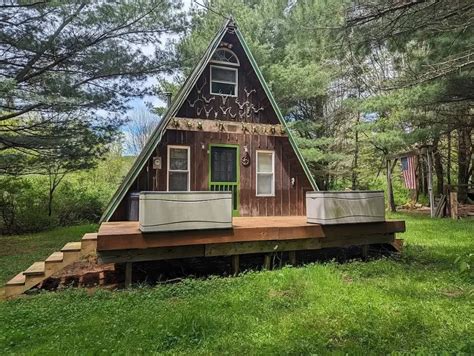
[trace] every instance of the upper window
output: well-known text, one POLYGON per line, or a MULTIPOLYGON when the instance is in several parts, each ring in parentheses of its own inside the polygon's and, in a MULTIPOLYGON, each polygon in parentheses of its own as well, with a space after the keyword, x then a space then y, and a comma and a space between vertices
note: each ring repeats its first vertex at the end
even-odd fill
POLYGON ((190 191, 190 146, 168 146, 168 191, 190 191))
POLYGON ((239 66, 239 61, 236 55, 231 50, 223 48, 216 50, 211 59, 212 62, 217 63, 231 65, 235 66, 239 66))
POLYGON ((274 151, 257 151, 256 153, 257 157, 256 162, 256 196, 275 196, 275 178, 274 151))
POLYGON ((237 96, 238 70, 235 68, 230 68, 219 66, 210 65, 210 84, 211 88, 210 93, 216 95, 222 95, 237 96))

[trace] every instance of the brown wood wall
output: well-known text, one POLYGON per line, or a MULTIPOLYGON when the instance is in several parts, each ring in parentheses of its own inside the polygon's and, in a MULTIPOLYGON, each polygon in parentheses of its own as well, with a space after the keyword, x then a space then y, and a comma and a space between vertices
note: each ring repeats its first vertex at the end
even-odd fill
MULTIPOLYGON (((130 191, 154 190, 167 191, 167 145, 181 145, 190 146, 191 175, 190 180, 190 187, 192 191, 208 191, 209 157, 208 148, 210 144, 235 144, 240 146, 240 155, 244 154, 244 145, 248 148, 251 159, 250 166, 244 167, 240 162, 240 216, 272 216, 305 215, 305 192, 313 190, 289 142, 287 137, 264 136, 260 135, 219 133, 168 130, 154 154, 162 158, 162 170, 154 170, 151 157, 130 191), (256 150, 275 150, 275 197, 256 197, 256 150), (291 177, 295 178, 295 185, 291 186, 291 177), (205 149, 201 149, 204 143, 205 149)), ((112 220, 125 220, 127 208, 125 200, 117 211, 112 220)))
POLYGON ((226 34, 223 41, 229 43, 233 44, 232 51, 236 54, 240 62, 240 67, 229 66, 211 63, 207 65, 185 102, 176 115, 178 117, 209 119, 215 119, 229 121, 256 123, 278 124, 279 122, 276 114, 272 106, 251 65, 235 35, 226 34), (213 95, 210 94, 210 65, 215 65, 238 69, 238 88, 237 97, 213 95), (207 103, 202 99, 203 97, 211 102, 207 103), (246 101, 250 105, 243 105, 246 101))

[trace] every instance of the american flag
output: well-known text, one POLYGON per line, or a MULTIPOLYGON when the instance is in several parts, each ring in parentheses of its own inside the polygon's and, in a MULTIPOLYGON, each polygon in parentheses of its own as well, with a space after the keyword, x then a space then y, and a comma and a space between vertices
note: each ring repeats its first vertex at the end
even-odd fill
POLYGON ((413 154, 412 156, 402 157, 401 160, 402 169, 404 181, 406 188, 411 189, 416 189, 417 186, 416 175, 415 157, 413 154))

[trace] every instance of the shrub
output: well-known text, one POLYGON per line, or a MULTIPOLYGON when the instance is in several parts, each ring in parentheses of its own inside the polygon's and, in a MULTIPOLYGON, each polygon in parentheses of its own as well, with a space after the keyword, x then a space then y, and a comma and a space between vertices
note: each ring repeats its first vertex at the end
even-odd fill
POLYGON ((59 225, 63 226, 86 222, 97 222, 110 198, 133 162, 133 157, 110 156, 105 160, 100 162, 97 168, 67 175, 54 193, 51 216, 48 216, 48 190, 49 184, 48 177, 35 175, 19 177, 0 177, 0 234, 12 234, 41 231, 59 225))
POLYGON ((65 181, 58 190, 55 198, 54 213, 57 216, 58 224, 63 225, 67 225, 85 222, 96 222, 100 219, 104 206, 99 193, 94 187, 85 187, 82 185, 77 185, 70 181, 65 181))
POLYGON ((0 231, 2 234, 21 233, 26 232, 39 231, 55 225, 55 218, 47 216, 47 198, 46 191, 42 186, 41 182, 30 178, 4 177, 0 179, 0 185, 2 189, 0 196, 0 231))

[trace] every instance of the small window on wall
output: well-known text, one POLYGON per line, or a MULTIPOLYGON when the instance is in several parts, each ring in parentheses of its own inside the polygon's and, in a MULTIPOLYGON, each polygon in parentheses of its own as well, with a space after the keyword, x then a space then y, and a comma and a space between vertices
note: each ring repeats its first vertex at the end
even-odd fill
POLYGON ((190 191, 190 148, 187 146, 168 146, 168 191, 190 191))
POLYGON ((256 196, 274 196, 275 192, 274 153, 273 151, 257 151, 256 153, 257 157, 256 162, 256 196))
POLYGON ((218 95, 222 95, 237 96, 237 84, 238 70, 235 68, 230 68, 218 66, 210 65, 210 76, 211 94, 218 95))

